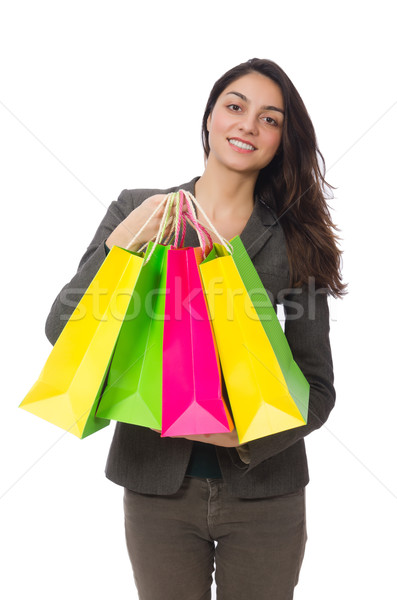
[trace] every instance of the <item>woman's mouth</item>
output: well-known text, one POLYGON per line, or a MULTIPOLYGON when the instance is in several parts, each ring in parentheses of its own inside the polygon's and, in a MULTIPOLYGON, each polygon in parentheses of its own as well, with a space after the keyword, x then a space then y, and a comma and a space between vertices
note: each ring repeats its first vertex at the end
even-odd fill
POLYGON ((248 143, 243 141, 236 138, 228 138, 228 140, 229 144, 233 146, 233 147, 236 151, 246 153, 255 151, 256 149, 254 146, 248 143))

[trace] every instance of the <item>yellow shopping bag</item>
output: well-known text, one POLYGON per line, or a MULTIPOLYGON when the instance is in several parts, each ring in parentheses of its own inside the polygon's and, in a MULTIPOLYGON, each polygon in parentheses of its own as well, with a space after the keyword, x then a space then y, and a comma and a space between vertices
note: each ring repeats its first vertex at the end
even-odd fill
POLYGON ((38 380, 21 403, 20 407, 72 433, 78 437, 83 438, 108 425, 110 420, 97 418, 95 414, 111 357, 137 279, 143 263, 143 256, 114 246, 111 250, 65 326, 47 360, 38 380))
POLYGON ((308 411, 309 385, 295 361, 271 303, 255 269, 246 252, 240 239, 236 237, 230 243, 233 249, 233 255, 228 254, 222 246, 216 245, 214 251, 199 266, 210 312, 223 373, 239 441, 243 443, 262 437, 306 424, 308 411))

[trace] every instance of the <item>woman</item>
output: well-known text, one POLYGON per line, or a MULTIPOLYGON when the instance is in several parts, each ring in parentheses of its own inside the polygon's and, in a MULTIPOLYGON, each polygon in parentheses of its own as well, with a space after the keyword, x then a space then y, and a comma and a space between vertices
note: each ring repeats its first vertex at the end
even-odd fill
MULTIPOLYGON (((304 437, 326 421, 335 401, 329 333, 328 293, 338 297, 345 292, 340 276, 340 257, 325 197, 326 184, 319 165, 320 155, 311 121, 299 95, 289 78, 274 62, 254 58, 228 71, 213 86, 204 115, 202 131, 206 163, 204 173, 190 182, 165 190, 123 190, 117 202, 113 202, 81 261, 77 274, 55 300, 45 329, 51 342, 56 340, 74 301, 76 304, 114 243, 125 248, 168 192, 183 188, 193 193, 221 235, 228 239, 239 234, 274 305, 283 304, 286 317, 285 332, 295 359, 311 385, 308 425, 255 440, 240 447, 236 432, 162 439, 159 433, 146 428, 117 423, 106 469, 107 477, 125 488, 124 503, 127 545, 140 598, 144 600, 204 600, 210 598, 214 560, 218 600, 292 599, 301 565, 306 539, 304 486, 309 482, 304 437)), ((154 236, 162 215, 160 209, 136 242, 136 248, 154 236)), ((195 245, 194 231, 188 229, 185 245, 195 245)))

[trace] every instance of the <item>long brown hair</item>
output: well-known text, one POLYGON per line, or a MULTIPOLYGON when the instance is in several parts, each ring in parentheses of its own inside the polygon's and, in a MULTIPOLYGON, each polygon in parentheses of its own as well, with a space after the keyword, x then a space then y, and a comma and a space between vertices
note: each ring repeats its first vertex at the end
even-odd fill
POLYGON ((314 128, 306 108, 296 88, 283 70, 275 63, 269 60, 253 58, 227 71, 215 84, 210 94, 202 121, 202 139, 206 159, 210 152, 207 121, 219 96, 229 84, 241 77, 252 72, 257 72, 271 79, 278 84, 283 95, 285 115, 281 144, 277 153, 269 165, 260 171, 256 184, 255 192, 262 201, 269 205, 275 210, 286 236, 292 286, 296 287, 308 282, 310 277, 314 278, 316 288, 325 288, 335 297, 340 297, 347 292, 341 278, 341 251, 337 245, 337 227, 333 224, 327 202, 332 196, 332 188, 324 178, 325 166, 324 159, 318 147, 314 128))

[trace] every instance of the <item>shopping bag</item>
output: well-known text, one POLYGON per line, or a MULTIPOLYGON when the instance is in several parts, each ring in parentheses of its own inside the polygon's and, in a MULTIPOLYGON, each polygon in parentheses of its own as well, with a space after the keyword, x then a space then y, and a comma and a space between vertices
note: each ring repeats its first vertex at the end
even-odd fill
POLYGON ((84 438, 109 424, 109 420, 99 419, 95 414, 101 390, 114 347, 134 286, 143 263, 143 258, 138 254, 113 246, 64 328, 53 348, 37 381, 22 402, 20 407, 66 430, 80 438, 84 438))
POLYGON ((222 396, 221 374, 218 356, 198 268, 198 264, 202 259, 202 248, 171 248, 167 254, 167 274, 164 325, 163 350, 162 436, 170 436, 226 432, 232 430, 234 426, 222 396))
POLYGON ((212 252, 200 265, 200 271, 206 295, 234 421, 240 443, 249 441, 306 424, 308 411, 309 385, 293 358, 289 345, 264 287, 238 235, 230 243, 233 250, 232 254, 223 246, 216 244, 212 252))
POLYGON ((169 246, 150 243, 145 255, 145 262, 141 270, 122 325, 120 329, 113 356, 109 368, 107 380, 97 410, 98 417, 154 428, 161 429, 162 373, 162 357, 166 276, 166 258, 169 246))

